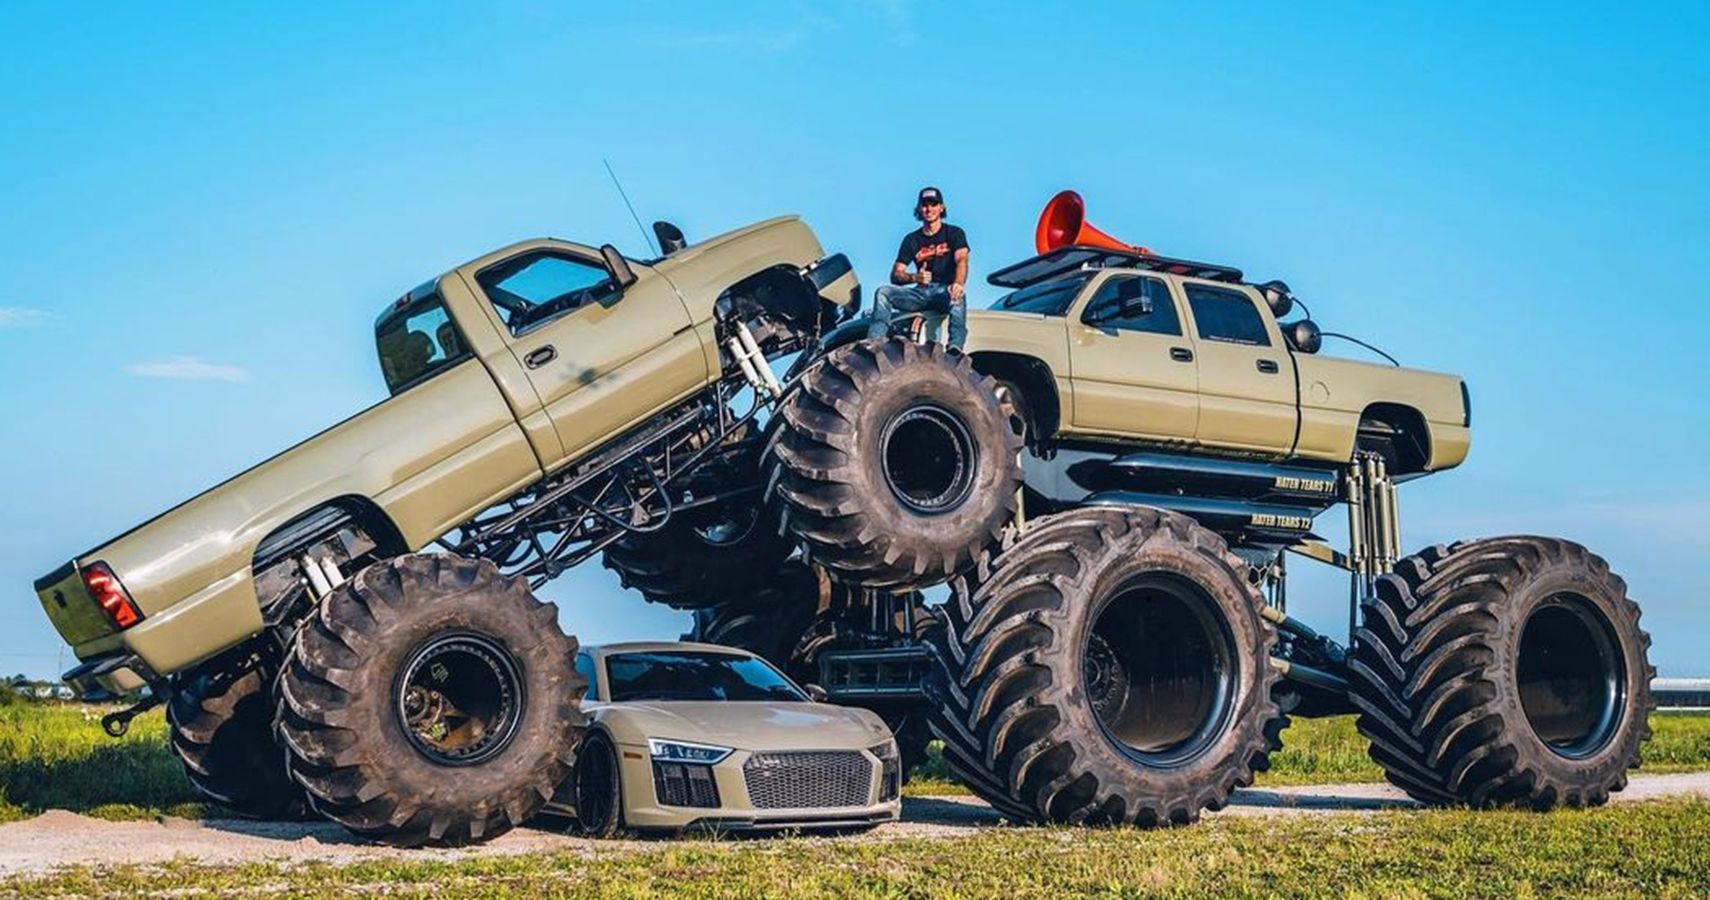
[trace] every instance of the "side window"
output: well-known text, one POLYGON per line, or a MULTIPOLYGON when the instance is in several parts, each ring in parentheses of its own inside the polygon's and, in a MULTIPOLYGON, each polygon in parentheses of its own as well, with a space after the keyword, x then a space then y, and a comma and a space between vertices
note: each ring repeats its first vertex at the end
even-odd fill
POLYGON ((597 683, 596 666, 591 654, 586 651, 579 651, 575 660, 575 669, 587 682, 587 696, 590 700, 597 696, 597 683))
POLYGON ((432 293, 422 298, 388 310, 376 324, 376 338, 382 373, 391 394, 395 394, 469 357, 469 352, 438 294, 432 293))
POLYGON ((1241 292, 1202 285, 1189 284, 1186 288, 1187 297, 1197 326, 1199 337, 1203 339, 1259 346, 1270 346, 1270 341, 1263 319, 1251 298, 1241 292))
POLYGON ((553 253, 538 252, 520 256, 483 271, 477 275, 477 282, 513 335, 519 335, 547 320, 608 296, 616 288, 603 265, 553 253))
POLYGON ((1167 285, 1157 279, 1139 276, 1113 276, 1102 284, 1083 312, 1082 321, 1086 324, 1121 330, 1173 335, 1182 335, 1178 311, 1167 285))

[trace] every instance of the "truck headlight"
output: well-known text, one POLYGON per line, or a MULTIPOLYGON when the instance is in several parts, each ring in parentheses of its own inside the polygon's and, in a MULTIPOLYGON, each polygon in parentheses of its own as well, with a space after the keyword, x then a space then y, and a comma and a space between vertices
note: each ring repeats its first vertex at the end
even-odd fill
POLYGON ((889 740, 883 743, 873 746, 869 748, 869 752, 882 761, 886 761, 896 759, 898 755, 898 748, 895 740, 889 740))
POLYGON ((705 765, 715 765, 734 753, 733 749, 689 742, 655 739, 649 738, 648 743, 650 754, 654 760, 705 765))

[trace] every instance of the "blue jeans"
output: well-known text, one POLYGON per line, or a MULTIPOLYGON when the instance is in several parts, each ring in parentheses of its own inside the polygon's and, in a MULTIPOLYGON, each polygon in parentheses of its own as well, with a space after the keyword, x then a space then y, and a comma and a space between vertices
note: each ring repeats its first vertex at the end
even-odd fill
POLYGON ((914 313, 935 312, 947 314, 949 320, 948 333, 948 346, 961 349, 967 335, 965 294, 963 300, 951 300, 947 285, 936 284, 924 285, 915 284, 905 285, 890 284, 877 288, 874 300, 873 320, 868 333, 869 338, 885 337, 896 313, 914 313))

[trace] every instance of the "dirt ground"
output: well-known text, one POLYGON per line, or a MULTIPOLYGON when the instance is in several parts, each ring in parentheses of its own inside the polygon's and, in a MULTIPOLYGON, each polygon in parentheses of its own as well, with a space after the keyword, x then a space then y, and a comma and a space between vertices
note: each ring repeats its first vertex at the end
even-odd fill
MULTIPOLYGON (((178 859, 214 864, 270 860, 344 863, 387 857, 455 859, 467 856, 567 852, 595 855, 659 846, 659 840, 594 841, 568 835, 547 827, 520 828, 484 845, 465 849, 400 850, 361 842, 330 823, 274 823, 234 820, 139 822, 109 822, 62 811, 50 811, 31 820, 0 826, 0 875, 43 872, 64 865, 154 863, 178 859)), ((1416 806, 1396 790, 1376 783, 1244 790, 1238 793, 1228 809, 1215 815, 1274 816, 1369 812, 1416 806)), ((886 840, 907 837, 949 838, 1003 825, 1000 817, 979 801, 968 797, 905 798, 903 820, 854 837, 806 837, 793 840, 886 840)), ((1614 800, 1624 803, 1675 796, 1710 797, 1710 773, 1640 775, 1614 800)))

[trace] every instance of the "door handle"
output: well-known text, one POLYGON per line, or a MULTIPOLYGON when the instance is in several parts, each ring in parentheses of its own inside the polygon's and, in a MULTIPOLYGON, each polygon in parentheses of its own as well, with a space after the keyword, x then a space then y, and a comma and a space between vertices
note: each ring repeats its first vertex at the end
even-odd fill
POLYGON ((1194 358, 1194 354, 1190 349, 1181 347, 1172 347, 1170 350, 1170 356, 1173 360, 1181 362, 1191 362, 1194 358))
POLYGON ((1267 374, 1275 374, 1279 372, 1279 367, 1277 362, 1269 359, 1261 359, 1256 361, 1256 367, 1259 372, 1267 374))
POLYGON ((529 368, 538 368, 554 360, 558 356, 555 347, 549 344, 541 347, 527 354, 524 358, 525 365, 529 368))

